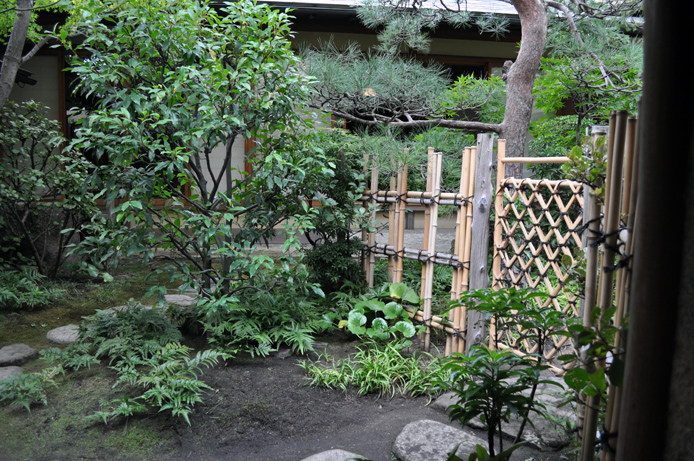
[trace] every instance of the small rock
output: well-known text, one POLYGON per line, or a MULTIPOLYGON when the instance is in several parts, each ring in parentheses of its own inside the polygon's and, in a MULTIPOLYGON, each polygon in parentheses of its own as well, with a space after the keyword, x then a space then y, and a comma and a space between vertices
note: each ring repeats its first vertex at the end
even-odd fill
POLYGON ((452 450, 459 444, 457 455, 465 459, 465 455, 475 452, 476 445, 486 446, 486 442, 457 428, 431 420, 419 420, 406 425, 396 439, 393 445, 393 453, 400 461, 445 461, 452 450))
POLYGON ((283 360, 289 357, 293 354, 292 350, 289 348, 280 348, 276 353, 275 357, 283 360))
POLYGON ((65 325, 67 326, 60 327, 50 330, 47 334, 47 339, 52 342, 59 344, 69 344, 73 343, 78 340, 79 336, 79 331, 77 325, 65 325))
POLYGON ((0 366, 22 365, 27 362, 38 357, 38 351, 25 344, 13 344, 11 345, 5 346, 0 349, 0 366))
POLYGON ((306 458, 301 461, 338 461, 357 460, 366 459, 361 456, 344 450, 338 449, 333 449, 316 454, 306 458))
POLYGON ((439 396, 436 400, 432 402, 430 406, 435 409, 448 413, 448 407, 458 402, 458 396, 453 392, 448 392, 439 396))
POLYGON ((0 367, 0 382, 10 378, 10 377, 21 374, 23 373, 23 369, 21 367, 15 366, 8 366, 4 367, 0 367))

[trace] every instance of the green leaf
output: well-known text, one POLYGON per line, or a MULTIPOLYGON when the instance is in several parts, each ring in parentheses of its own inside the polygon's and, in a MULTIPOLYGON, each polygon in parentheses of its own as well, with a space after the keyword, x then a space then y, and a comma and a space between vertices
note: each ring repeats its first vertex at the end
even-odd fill
POLYGON ((367 320, 365 315, 360 312, 356 310, 351 310, 348 316, 348 321, 347 326, 350 331, 354 334, 359 335, 363 335, 366 331, 365 325, 367 320))
POLYGON ((420 303, 420 299, 413 289, 409 288, 406 284, 399 282, 401 283, 394 283, 390 285, 389 289, 391 297, 402 300, 404 302, 417 305, 420 303))
POLYGON ((575 367, 567 371, 564 377, 564 381, 570 388, 574 390, 579 391, 583 390, 589 381, 588 373, 584 369, 579 367, 575 367))

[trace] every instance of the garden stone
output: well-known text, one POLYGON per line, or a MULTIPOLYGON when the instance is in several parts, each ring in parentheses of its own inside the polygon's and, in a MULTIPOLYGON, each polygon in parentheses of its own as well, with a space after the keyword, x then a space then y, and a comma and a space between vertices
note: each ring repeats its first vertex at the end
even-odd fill
POLYGON ((11 366, 15 365, 18 366, 38 357, 38 351, 25 344, 13 344, 0 348, 0 366, 11 366))
POLYGON ((180 307, 186 307, 193 306, 197 303, 197 299, 193 297, 183 294, 168 294, 164 296, 166 305, 172 305, 174 304, 180 307))
POLYGON ((302 461, 340 461, 355 460, 366 459, 361 456, 344 450, 338 449, 333 449, 316 454, 303 459, 302 461))
POLYGON ((477 445, 486 446, 486 442, 457 428, 431 420, 421 420, 407 424, 395 440, 392 451, 395 456, 401 461, 446 461, 448 453, 454 449, 456 445, 460 444, 457 454, 462 457, 475 451, 477 445))
POLYGON ((0 382, 1 382, 14 376, 19 375, 23 373, 23 368, 16 366, 7 366, 5 367, 0 367, 0 382))
POLYGON ((79 330, 77 325, 65 325, 67 326, 60 327, 50 330, 47 334, 47 339, 52 342, 59 344, 69 344, 73 343, 77 341, 79 337, 79 330))

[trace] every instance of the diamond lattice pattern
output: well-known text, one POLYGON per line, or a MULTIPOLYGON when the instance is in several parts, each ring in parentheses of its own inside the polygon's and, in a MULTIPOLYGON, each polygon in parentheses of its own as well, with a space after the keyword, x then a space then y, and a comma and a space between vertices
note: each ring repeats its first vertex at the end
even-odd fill
MULTIPOLYGON (((495 232, 495 256, 499 261, 499 273, 494 273, 494 289, 505 286, 531 287, 548 294, 548 298, 536 298, 545 306, 551 306, 569 316, 578 315, 577 297, 568 290, 567 283, 569 275, 561 259, 565 255, 574 260, 574 255, 581 251, 581 242, 579 230, 582 225, 583 188, 581 183, 568 181, 537 180, 508 178, 504 180, 497 194, 497 200, 502 199, 500 212, 498 203, 495 226, 501 226, 501 233, 495 232)), ((503 331, 503 346, 511 348, 520 353, 537 353, 537 345, 531 343, 516 332, 505 329, 500 325, 496 327, 503 331)), ((567 336, 550 336, 543 354, 550 360, 568 341, 567 336)))

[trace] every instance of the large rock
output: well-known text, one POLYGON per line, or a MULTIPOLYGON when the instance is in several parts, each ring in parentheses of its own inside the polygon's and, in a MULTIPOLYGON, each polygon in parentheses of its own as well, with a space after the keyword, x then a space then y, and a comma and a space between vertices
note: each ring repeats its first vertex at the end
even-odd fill
POLYGON ((465 455, 475 452, 476 444, 486 446, 486 442, 457 428, 431 420, 421 420, 407 424, 395 440, 392 451, 395 456, 401 461, 445 461, 452 450, 459 444, 457 455, 465 459, 465 455))
POLYGON ((0 367, 0 382, 4 380, 8 379, 12 377, 23 373, 23 369, 21 367, 15 366, 8 366, 4 367, 0 367))
POLYGON ((0 366, 5 367, 14 365, 19 366, 29 361, 38 357, 38 351, 25 344, 13 344, 0 348, 0 366))
POLYGON ((52 342, 59 344, 69 344, 73 343, 77 341, 79 337, 79 330, 77 325, 65 325, 67 326, 60 327, 50 330, 47 334, 47 339, 52 342))
POLYGON ((333 449, 316 454, 303 459, 302 461, 338 461, 357 460, 366 459, 361 456, 344 450, 338 449, 333 449))

